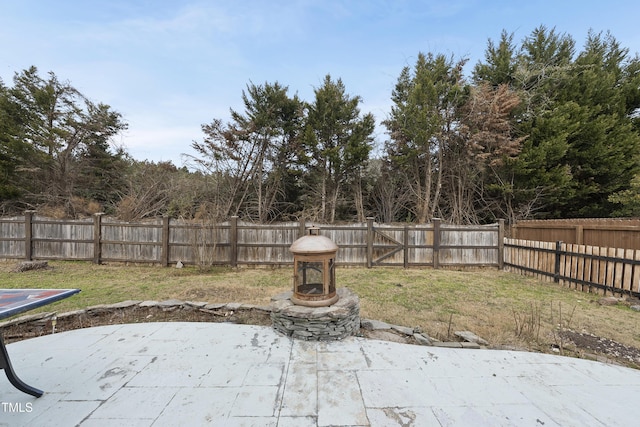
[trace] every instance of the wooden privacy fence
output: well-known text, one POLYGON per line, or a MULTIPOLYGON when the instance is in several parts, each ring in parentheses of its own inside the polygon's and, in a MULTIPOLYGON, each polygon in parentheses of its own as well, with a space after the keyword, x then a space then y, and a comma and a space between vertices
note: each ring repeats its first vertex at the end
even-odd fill
POLYGON ((345 225, 323 225, 307 222, 295 222, 265 225, 241 222, 236 216, 220 224, 202 223, 165 218, 137 223, 123 222, 97 215, 92 218, 80 220, 55 220, 38 216, 28 211, 24 216, 0 219, 0 258, 10 259, 89 260, 96 263, 109 262, 153 263, 165 266, 176 263, 215 265, 278 265, 291 264, 294 260, 288 249, 295 240, 305 234, 306 227, 313 225, 320 227, 322 234, 331 239, 340 247, 335 262, 345 265, 364 265, 368 267, 383 265, 408 267, 413 266, 493 266, 502 267, 504 222, 486 226, 457 226, 445 224, 436 219, 429 225, 392 225, 376 224, 371 217, 364 223, 345 225))
POLYGON ((504 266, 507 271, 523 272, 545 280, 552 280, 563 285, 589 292, 600 289, 603 293, 626 294, 640 297, 640 250, 617 248, 612 248, 557 242, 543 242, 506 238, 504 246, 504 266))
POLYGON ((618 219, 604 218, 602 219, 565 219, 543 220, 532 220, 520 221, 511 227, 510 237, 517 239, 552 242, 560 241, 573 244, 630 249, 640 249, 640 219, 618 219))

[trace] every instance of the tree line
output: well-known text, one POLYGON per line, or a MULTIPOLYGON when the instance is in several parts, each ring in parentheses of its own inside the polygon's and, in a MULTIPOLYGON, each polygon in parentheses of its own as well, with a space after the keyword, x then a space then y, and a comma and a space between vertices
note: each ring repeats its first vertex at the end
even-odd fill
POLYGON ((134 160, 112 140, 128 127, 120 114, 107 105, 92 102, 69 83, 60 81, 52 71, 42 78, 35 67, 15 74, 12 87, 0 82, 0 207, 5 215, 32 209, 51 216, 82 216, 101 211, 129 220, 165 215, 182 218, 223 220, 234 214, 246 220, 261 222, 305 219, 323 222, 360 221, 371 215, 381 222, 427 222, 435 217, 462 224, 535 218, 640 216, 640 57, 631 55, 611 34, 590 32, 580 52, 572 36, 540 26, 516 45, 513 34, 503 31, 498 40, 488 40, 484 58, 473 67, 470 77, 463 74, 467 59, 436 53, 418 53, 415 63, 401 69, 391 95, 392 108, 381 122, 387 132, 382 148, 373 155, 376 118, 360 110, 361 97, 350 95, 341 79, 327 74, 309 102, 289 93, 289 88, 279 83, 248 84, 242 92, 243 111, 231 110, 228 121, 217 118, 202 126, 202 135, 191 143, 188 167, 134 160))

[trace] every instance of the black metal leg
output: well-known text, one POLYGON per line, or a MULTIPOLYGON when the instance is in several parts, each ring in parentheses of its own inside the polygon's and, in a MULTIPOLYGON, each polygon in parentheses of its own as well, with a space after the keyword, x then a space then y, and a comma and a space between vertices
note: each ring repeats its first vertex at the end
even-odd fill
POLYGON ((7 377, 10 383, 15 386, 18 390, 36 397, 42 397, 43 391, 37 389, 26 384, 16 376, 10 361, 9 356, 1 332, 0 333, 0 369, 4 369, 7 377))

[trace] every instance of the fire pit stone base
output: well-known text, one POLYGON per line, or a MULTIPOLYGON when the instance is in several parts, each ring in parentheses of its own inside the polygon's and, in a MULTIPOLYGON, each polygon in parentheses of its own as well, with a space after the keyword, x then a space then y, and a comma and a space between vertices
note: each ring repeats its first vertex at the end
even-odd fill
POLYGON ((359 302, 358 296, 346 288, 340 288, 336 291, 340 299, 332 305, 321 307, 309 307, 294 304, 291 300, 292 292, 286 292, 272 297, 271 312, 271 319, 275 330, 285 335, 295 338, 310 341, 328 341, 339 340, 357 333, 360 327, 359 302))

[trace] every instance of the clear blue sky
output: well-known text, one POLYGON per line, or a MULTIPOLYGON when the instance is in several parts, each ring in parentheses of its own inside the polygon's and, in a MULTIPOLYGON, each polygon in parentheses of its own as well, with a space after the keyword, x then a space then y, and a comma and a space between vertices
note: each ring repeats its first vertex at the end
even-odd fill
MULTIPOLYGON (((194 154, 190 147, 192 141, 202 139, 201 125, 215 118, 227 119, 229 109, 242 110, 241 93, 248 83, 278 82, 307 101, 313 101, 313 89, 319 86, 326 74, 343 80, 348 93, 362 97, 361 111, 373 113, 378 123, 385 118, 391 106, 390 95, 402 67, 414 64, 418 52, 442 53, 469 60, 468 70, 483 58, 488 39, 498 40, 503 29, 514 33, 517 44, 540 24, 571 35, 581 50, 589 29, 599 32, 608 30, 634 55, 640 51, 640 1, 602 0, 531 0, 526 2, 493 0, 165 0, 0 0, 0 78, 10 87, 14 74, 34 65, 43 77, 51 70, 62 80, 68 81, 92 100, 108 104, 123 115, 130 129, 117 141, 137 160, 171 161, 178 166, 183 165, 182 153, 194 154)), ((382 127, 377 127, 377 142, 382 143, 386 136, 382 127)))

